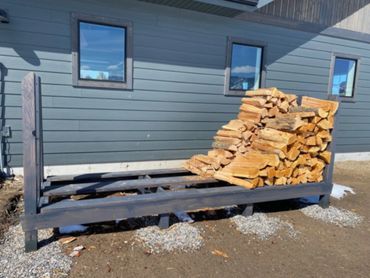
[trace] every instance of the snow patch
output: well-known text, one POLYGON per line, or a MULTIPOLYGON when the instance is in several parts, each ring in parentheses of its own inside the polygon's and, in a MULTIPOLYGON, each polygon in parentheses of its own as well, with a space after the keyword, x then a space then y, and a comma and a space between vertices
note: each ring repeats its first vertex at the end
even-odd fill
POLYGON ((337 199, 341 199, 345 197, 348 194, 346 193, 356 194, 352 188, 347 186, 342 185, 334 183, 333 188, 331 193, 331 197, 333 197, 337 199))
POLYGON ((71 226, 67 226, 59 227, 59 233, 62 234, 67 234, 79 232, 84 232, 89 228, 83 225, 69 225, 71 226))

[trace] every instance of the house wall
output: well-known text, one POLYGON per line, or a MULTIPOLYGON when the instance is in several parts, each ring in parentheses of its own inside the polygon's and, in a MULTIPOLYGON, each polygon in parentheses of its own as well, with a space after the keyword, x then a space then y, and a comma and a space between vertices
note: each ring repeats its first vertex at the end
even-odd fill
POLYGON ((327 96, 331 51, 354 54, 362 56, 356 93, 356 103, 343 103, 339 123, 338 152, 370 152, 370 44, 243 21, 234 19, 129 0, 99 0, 55 1, 51 4, 45 0, 1 0, 1 8, 6 8, 10 17, 10 24, 0 24, 0 62, 3 66, 4 79, 1 97, 3 124, 10 125, 13 131, 12 137, 8 140, 6 150, 10 167, 20 166, 22 162, 21 121, 21 81, 28 71, 36 71, 42 78, 45 154, 45 163, 49 165, 183 159, 195 153, 204 152, 209 148, 215 131, 227 121, 235 117, 241 98, 223 96, 227 36, 267 41, 267 86, 276 86, 285 91, 322 98, 327 96), (72 80, 70 12, 82 12, 92 14, 123 18, 133 22, 134 46, 134 91, 72 88, 72 80))

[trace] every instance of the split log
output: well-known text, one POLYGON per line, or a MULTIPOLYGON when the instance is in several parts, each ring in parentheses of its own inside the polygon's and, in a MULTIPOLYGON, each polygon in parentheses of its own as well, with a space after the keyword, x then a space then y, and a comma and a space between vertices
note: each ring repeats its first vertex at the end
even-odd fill
POLYGON ((294 143, 296 140, 297 142, 297 137, 295 134, 286 132, 271 128, 264 128, 259 131, 259 137, 263 139, 273 141, 280 142, 284 143, 288 145, 294 143))
POLYGON ((248 181, 243 179, 237 178, 227 175, 226 175, 221 172, 217 172, 214 174, 214 178, 216 178, 216 179, 228 182, 228 183, 244 187, 248 189, 251 189, 255 187, 252 183, 248 181))
POLYGON ((290 131, 294 131, 296 130, 305 124, 304 120, 303 122, 300 117, 283 117, 281 118, 277 118, 267 119, 266 122, 266 127, 274 128, 279 130, 290 131))
POLYGON ((230 144, 219 142, 213 142, 212 145, 213 148, 218 149, 222 149, 234 152, 238 151, 237 150, 237 146, 230 144))
POLYGON ((329 110, 331 114, 335 114, 337 111, 339 107, 339 103, 336 101, 323 100, 315 98, 304 96, 302 99, 301 106, 304 107, 312 107, 321 108, 324 110, 329 112, 329 110))
POLYGON ((241 131, 243 131, 242 132, 246 130, 246 128, 243 122, 244 121, 238 120, 231 120, 229 123, 221 127, 226 130, 241 131))
POLYGON ((208 150, 208 155, 212 157, 218 157, 231 158, 235 156, 230 152, 225 150, 219 149, 214 149, 209 151, 208 150))
POLYGON ((214 136, 215 143, 216 142, 218 142, 223 144, 238 145, 241 143, 241 139, 237 138, 228 137, 218 136, 214 136))
POLYGON ((248 112, 242 111, 238 114, 238 119, 242 120, 249 121, 256 123, 259 123, 261 119, 261 114, 252 112, 248 112))
POLYGON ((267 114, 268 113, 266 108, 259 108, 253 105, 247 104, 243 104, 240 106, 240 110, 245 112, 250 113, 248 112, 259 114, 261 118, 262 117, 265 117, 267 114))
POLYGON ((263 88, 255 90, 251 91, 247 91, 246 94, 246 96, 252 97, 255 96, 266 96, 273 97, 277 98, 282 97, 282 93, 276 88, 263 88))
POLYGON ((220 130, 216 132, 217 136, 225 137, 242 138, 242 133, 241 131, 229 130, 220 130))
POLYGON ((221 173, 226 174, 224 175, 229 175, 237 177, 248 178, 254 178, 258 177, 259 173, 259 169, 258 168, 242 167, 238 166, 234 166, 233 162, 227 166, 222 169, 221 173))
POLYGON ((267 101, 266 99, 262 98, 254 97, 256 98, 242 98, 242 103, 252 105, 256 107, 263 108, 265 108, 265 105, 267 101))

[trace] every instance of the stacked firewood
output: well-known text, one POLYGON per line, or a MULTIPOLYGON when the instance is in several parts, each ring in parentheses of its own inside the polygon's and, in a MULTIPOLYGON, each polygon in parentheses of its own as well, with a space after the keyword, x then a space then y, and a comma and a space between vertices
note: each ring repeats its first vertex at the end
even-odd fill
POLYGON ((237 119, 232 120, 221 128, 214 137, 213 148, 207 155, 198 154, 186 161, 184 167, 190 171, 201 176, 211 177, 248 188, 253 188, 268 185, 275 185, 296 184, 322 181, 324 168, 331 161, 331 152, 327 150, 332 138, 331 131, 334 125, 334 116, 338 108, 338 102, 323 100, 304 96, 299 107, 297 101, 297 96, 284 93, 275 88, 248 91, 242 101, 237 119))

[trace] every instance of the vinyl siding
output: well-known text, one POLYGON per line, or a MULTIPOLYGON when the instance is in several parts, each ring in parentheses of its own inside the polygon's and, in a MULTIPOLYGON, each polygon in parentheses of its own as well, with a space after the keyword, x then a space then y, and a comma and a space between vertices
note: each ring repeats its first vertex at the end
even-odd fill
POLYGON ((369 44, 243 21, 218 16, 128 0, 88 1, 59 1, 50 6, 50 1, 3 0, 2 5, 10 14, 10 24, 0 24, 0 62, 6 70, 1 111, 4 123, 12 126, 13 136, 7 142, 7 150, 10 167, 20 166, 22 162, 21 119, 21 80, 30 71, 36 71, 42 78, 45 154, 45 161, 47 165, 178 159, 186 158, 195 153, 204 152, 210 147, 213 134, 222 124, 235 117, 240 101, 240 97, 227 97, 223 95, 227 36, 241 37, 267 42, 267 86, 275 86, 290 92, 324 98, 327 93, 331 52, 340 52, 360 55, 361 61, 355 103, 343 103, 339 124, 338 152, 370 151, 370 48, 369 44), (90 14, 124 18, 133 22, 134 46, 134 91, 72 88, 72 72, 70 32, 70 12, 81 12, 90 14))

